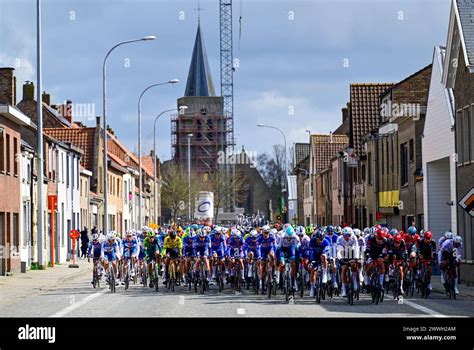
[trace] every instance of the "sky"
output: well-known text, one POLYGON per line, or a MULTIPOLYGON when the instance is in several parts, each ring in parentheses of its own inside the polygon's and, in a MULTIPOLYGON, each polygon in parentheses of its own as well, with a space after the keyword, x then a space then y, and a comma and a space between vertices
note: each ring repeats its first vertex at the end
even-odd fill
MULTIPOLYGON (((365 82, 397 82, 431 63, 435 45, 446 45, 450 6, 449 0, 233 0, 234 58, 236 66, 234 77, 234 115, 236 147, 239 151, 242 146, 256 154, 272 151, 273 144, 283 144, 282 136, 276 130, 257 128, 256 123, 278 126, 286 133, 288 149, 294 142, 308 142, 308 129, 315 133, 328 133, 340 126, 342 109, 349 100, 349 84, 365 82)), ((142 101, 142 152, 148 153, 153 146, 153 121, 161 111, 176 108, 176 101, 184 92, 197 28, 198 0, 42 0, 42 14, 43 90, 51 94, 51 102, 56 105, 70 99, 74 104, 86 104, 91 116, 83 115, 75 119, 87 125, 95 125, 93 115, 102 115, 102 65, 106 52, 117 43, 150 35, 157 35, 157 40, 124 45, 115 50, 107 61, 108 122, 120 140, 132 151, 137 151, 137 102, 141 91, 149 85, 175 79, 181 80, 179 84, 159 86, 148 91, 142 101)), ((18 103, 21 99, 23 82, 36 80, 36 0, 0 0, 0 67, 16 67, 18 103)), ((201 27, 217 94, 220 95, 219 4, 218 0, 200 0, 201 27)), ((163 160, 169 159, 171 154, 170 118, 165 114, 157 123, 157 154, 163 160)))

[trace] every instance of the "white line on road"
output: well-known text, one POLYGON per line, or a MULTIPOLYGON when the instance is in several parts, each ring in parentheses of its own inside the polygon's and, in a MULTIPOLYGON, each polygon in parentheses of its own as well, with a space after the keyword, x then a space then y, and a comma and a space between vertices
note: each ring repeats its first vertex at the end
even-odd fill
POLYGON ((89 302, 98 297, 107 291, 107 289, 103 289, 105 290, 92 294, 82 300, 67 307, 54 314, 49 316, 50 317, 62 317, 74 310, 89 302))
POLYGON ((244 315, 246 314, 246 310, 243 308, 237 308, 237 314, 240 315, 244 315))
POLYGON ((438 317, 442 318, 445 317, 449 317, 436 311, 420 305, 408 300, 404 299, 402 304, 407 305, 420 311, 430 315, 434 317, 438 317))
POLYGON ((185 301, 185 299, 183 295, 180 295, 179 298, 179 303, 180 305, 184 305, 185 301))

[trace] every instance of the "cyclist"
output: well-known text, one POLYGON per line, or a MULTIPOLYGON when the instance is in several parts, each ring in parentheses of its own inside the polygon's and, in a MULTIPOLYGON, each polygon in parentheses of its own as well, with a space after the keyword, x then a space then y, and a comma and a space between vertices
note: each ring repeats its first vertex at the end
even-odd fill
POLYGON ((324 236, 321 230, 317 229, 313 234, 309 244, 308 256, 311 262, 310 275, 310 281, 311 285, 310 292, 310 297, 314 297, 315 282, 318 277, 318 271, 317 267, 322 263, 322 283, 325 284, 327 283, 327 257, 329 253, 330 246, 328 240, 324 239, 324 236))
POLYGON ((346 272, 349 265, 353 272, 356 272, 358 268, 358 262, 360 255, 360 249, 358 244, 358 240, 351 228, 347 226, 342 229, 342 234, 338 238, 336 244, 336 255, 339 260, 341 267, 342 284, 341 291, 342 292, 341 296, 344 297, 346 296, 346 289, 349 283, 354 283, 354 289, 357 289, 357 280, 352 281, 352 282, 348 280, 346 272))
MULTIPOLYGON (((460 236, 456 235, 453 239, 449 239, 445 240, 440 249, 438 253, 438 261, 441 271, 441 282, 446 288, 445 272, 449 264, 454 263, 459 267, 462 257, 463 249, 462 240, 460 236)), ((458 284, 458 280, 459 279, 455 278, 455 293, 459 295, 458 284)))
POLYGON ((185 277, 185 286, 188 286, 190 282, 188 279, 188 272, 191 267, 191 257, 193 256, 194 238, 196 236, 195 229, 192 225, 191 227, 188 227, 187 231, 182 237, 183 250, 182 254, 185 258, 183 273, 185 277))
MULTIPOLYGON (((120 248, 116 239, 116 235, 115 231, 111 231, 107 234, 106 239, 102 245, 101 253, 101 257, 104 262, 104 267, 106 272, 105 274, 107 283, 109 283, 109 276, 108 271, 109 265, 111 262, 115 275, 117 275, 117 259, 121 258, 120 248)), ((115 283, 118 285, 118 282, 115 283)))
POLYGON ((388 243, 386 260, 389 265, 389 275, 392 275, 392 268, 398 268, 400 273, 399 272, 400 282, 400 293, 404 294, 403 288, 404 272, 405 264, 407 257, 407 250, 406 245, 401 235, 397 233, 393 238, 393 241, 389 242, 388 243), (397 266, 393 266, 395 261, 399 262, 397 266))
MULTIPOLYGON (((272 229, 267 225, 262 226, 262 233, 257 239, 257 245, 259 249, 258 260, 259 258, 259 262, 260 282, 264 281, 267 273, 266 268, 266 261, 270 259, 270 264, 274 269, 275 265, 275 251, 276 247, 275 244, 276 240, 275 236, 276 232, 276 229, 272 229)), ((273 278, 277 278, 276 277, 274 272, 273 278)))
POLYGON ((449 231, 446 231, 445 233, 443 237, 442 235, 438 241, 438 248, 437 252, 439 252, 439 250, 444 242, 444 241, 449 239, 453 239, 454 235, 453 232, 449 231))
POLYGON ((258 231, 254 229, 249 232, 247 238, 244 238, 244 244, 243 248, 244 252, 244 256, 247 262, 247 276, 248 278, 252 277, 252 271, 251 267, 255 258, 258 260, 259 257, 258 254, 258 245, 257 243, 258 231))
MULTIPOLYGON (((168 236, 165 237, 163 247, 162 253, 162 257, 166 257, 165 260, 165 277, 163 283, 166 285, 168 277, 168 271, 169 265, 172 259, 178 259, 181 257, 182 249, 182 242, 181 238, 177 235, 177 231, 172 226, 168 230, 168 236)), ((174 270, 177 271, 178 270, 179 262, 175 265, 176 269, 174 270)))
POLYGON ((205 263, 205 269, 206 279, 209 283, 209 274, 210 268, 209 263, 209 259, 208 259, 210 251, 210 238, 208 234, 210 231, 210 227, 207 226, 202 228, 198 229, 198 233, 194 238, 193 252, 193 256, 195 259, 194 269, 195 275, 199 276, 199 264, 202 258, 205 263))
POLYGON ((428 287, 429 290, 432 290, 431 278, 432 272, 432 264, 435 257, 436 251, 436 244, 434 240, 432 240, 432 234, 429 230, 424 232, 424 237, 420 239, 417 243, 417 255, 419 256, 420 266, 425 260, 427 263, 427 273, 429 282, 428 287))
POLYGON ((365 245, 365 241, 364 236, 360 229, 356 228, 352 230, 357 239, 359 247, 359 259, 360 263, 359 274, 359 280, 361 286, 363 282, 362 268, 361 268, 364 263, 364 254, 366 246, 365 245))
MULTIPOLYGON (((99 263, 101 256, 102 244, 99 240, 99 235, 95 232, 92 236, 92 241, 89 242, 87 251, 88 261, 89 263, 91 256, 93 259, 93 264, 99 263)), ((103 273, 103 269, 101 264, 100 266, 99 267, 101 277, 103 273)), ((94 282, 92 279, 91 283, 93 284, 94 282)))
POLYGON ((125 272, 128 261, 126 260, 130 259, 132 260, 131 277, 135 277, 135 271, 134 267, 137 262, 138 250, 139 250, 139 246, 136 236, 135 238, 132 231, 127 231, 126 238, 122 241, 123 247, 123 263, 122 265, 123 275, 125 275, 125 272))
POLYGON ((227 255, 229 259, 230 263, 229 262, 229 267, 232 273, 233 273, 234 264, 236 263, 240 264, 240 276, 235 276, 235 278, 240 278, 244 283, 244 275, 243 252, 243 247, 244 243, 240 229, 235 228, 231 228, 231 236, 228 243, 227 255))
POLYGON ((216 227, 214 231, 210 236, 211 251, 212 259, 212 279, 215 280, 216 276, 217 269, 225 270, 225 254, 227 249, 225 236, 223 234, 223 227, 216 227))
POLYGON ((338 288, 336 274, 336 261, 335 259, 337 254, 336 247, 336 243, 339 236, 336 232, 342 232, 342 230, 340 226, 333 227, 331 225, 326 228, 326 236, 327 238, 330 242, 330 249, 329 254, 328 256, 332 271, 331 277, 333 284, 334 289, 338 288))
POLYGON ((382 287, 383 285, 385 269, 384 262, 384 258, 386 255, 388 246, 387 245, 386 233, 379 227, 376 231, 375 236, 369 239, 367 243, 365 254, 366 268, 365 281, 365 285, 369 287, 369 278, 371 275, 373 268, 376 266, 380 274, 379 277, 379 282, 382 287))
MULTIPOLYGON (((143 243, 144 253, 146 258, 148 273, 149 276, 152 276, 152 264, 154 260, 157 265, 161 264, 161 246, 158 237, 153 230, 149 229, 146 233, 147 237, 145 238, 143 243)), ((149 286, 151 289, 154 285, 152 280, 150 277, 149 286)))
POLYGON ((308 269, 308 254, 310 238, 307 234, 307 231, 312 231, 311 229, 307 230, 303 226, 299 226, 295 229, 300 242, 297 248, 296 256, 298 263, 302 263, 304 271, 304 276, 300 276, 302 280, 302 282, 306 285, 308 277, 306 272, 308 269))
POLYGON ((278 271, 281 273, 285 265, 285 255, 290 263, 293 289, 297 290, 296 281, 296 251, 299 244, 299 239, 291 225, 287 224, 284 235, 281 239, 279 249, 277 253, 277 258, 280 262, 278 271))

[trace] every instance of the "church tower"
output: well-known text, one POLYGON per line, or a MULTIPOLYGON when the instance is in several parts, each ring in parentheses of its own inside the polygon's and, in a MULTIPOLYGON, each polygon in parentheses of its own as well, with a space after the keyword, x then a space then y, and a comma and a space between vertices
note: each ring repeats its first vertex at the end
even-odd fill
POLYGON ((197 31, 184 96, 177 100, 178 111, 181 105, 189 107, 184 112, 173 117, 171 121, 172 143, 172 158, 186 167, 188 156, 188 134, 194 135, 190 139, 190 150, 191 166, 194 173, 205 174, 213 174, 219 167, 218 160, 220 152, 226 152, 226 122, 223 111, 223 98, 215 95, 215 90, 203 39, 200 23, 198 23, 197 31))

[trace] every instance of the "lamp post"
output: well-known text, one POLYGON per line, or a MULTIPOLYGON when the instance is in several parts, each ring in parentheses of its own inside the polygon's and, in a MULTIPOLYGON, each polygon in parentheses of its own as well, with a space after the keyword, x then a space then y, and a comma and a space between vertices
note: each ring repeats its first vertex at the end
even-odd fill
MULTIPOLYGON (((310 160, 309 168, 310 174, 309 172, 310 179, 311 191, 311 224, 314 224, 314 218, 315 214, 314 213, 315 211, 313 199, 313 189, 317 188, 316 187, 314 183, 313 185, 313 181, 314 177, 312 172, 311 171, 312 165, 310 160)), ((308 133, 309 139, 309 154, 311 155, 311 130, 308 129, 304 130, 308 133)), ((310 159, 311 161, 311 157, 310 156, 310 159)))
POLYGON ((261 127, 275 129, 279 131, 282 135, 284 140, 284 149, 285 153, 284 156, 285 170, 284 183, 286 195, 285 196, 285 205, 286 203, 286 198, 288 194, 288 181, 287 174, 288 176, 287 161, 287 146, 285 133, 279 128, 274 126, 267 125, 261 124, 257 124, 258 127, 261 127))
MULTIPOLYGON (((156 116, 154 123, 154 132, 153 130, 154 138, 153 154, 154 156, 154 221, 156 225, 158 223, 157 206, 157 166, 156 145, 156 124, 161 115, 165 114, 165 113, 174 111, 177 109, 170 109, 163 111, 156 116)), ((189 107, 186 106, 180 106, 179 109, 179 113, 180 113, 189 107)))
POLYGON ((190 176, 191 170, 191 159, 190 144, 190 140, 192 136, 193 138, 193 133, 192 135, 191 133, 187 135, 188 141, 188 220, 191 225, 191 194, 190 190, 191 186, 191 174, 190 176))
POLYGON ((150 89, 157 86, 169 84, 174 84, 180 81, 177 79, 173 79, 168 81, 154 84, 150 85, 143 90, 140 95, 138 101, 138 150, 139 172, 139 220, 138 218, 139 224, 139 230, 142 226, 142 188, 143 184, 142 173, 142 168, 141 145, 141 100, 144 94, 150 89))
POLYGON ((108 174, 107 135, 107 108, 106 85, 106 66, 107 60, 112 51, 118 47, 122 45, 135 42, 144 41, 154 40, 157 38, 154 36, 146 36, 139 39, 124 41, 117 44, 110 49, 107 53, 104 59, 103 64, 103 130, 104 150, 103 154, 104 166, 104 170, 103 172, 104 176, 103 180, 104 184, 104 225, 103 223, 104 230, 103 230, 106 235, 108 231, 108 174))

